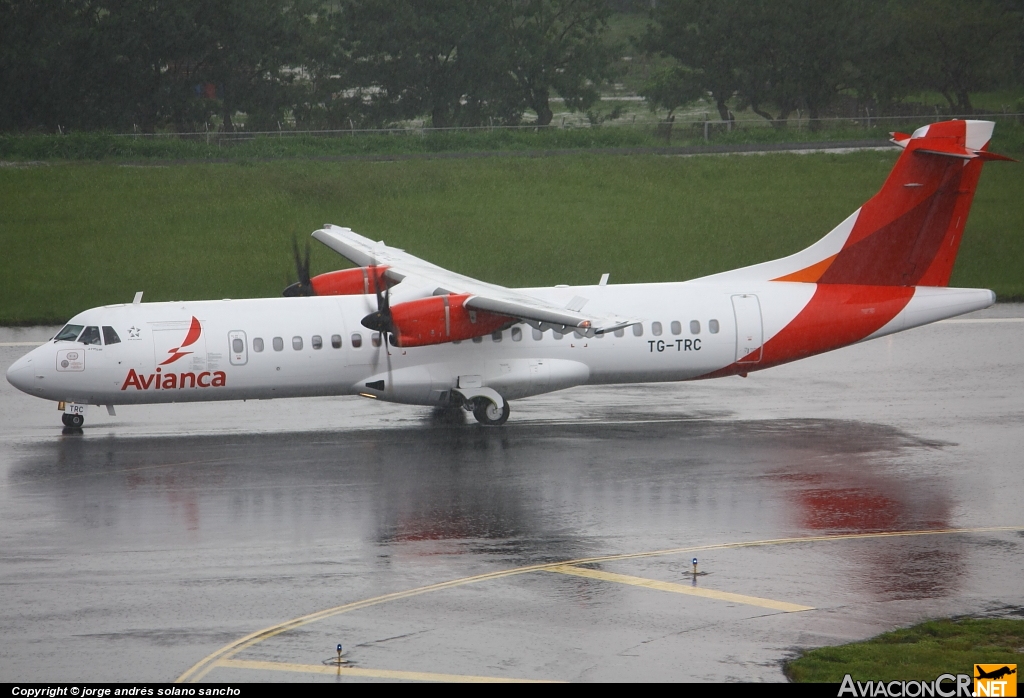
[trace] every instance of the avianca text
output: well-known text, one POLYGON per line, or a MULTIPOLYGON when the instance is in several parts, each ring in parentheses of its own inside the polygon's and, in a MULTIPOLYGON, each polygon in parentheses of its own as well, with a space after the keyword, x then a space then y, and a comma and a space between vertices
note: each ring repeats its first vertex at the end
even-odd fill
POLYGON ((226 374, 222 371, 204 371, 197 373, 189 372, 177 373, 163 373, 159 366, 154 374, 140 375, 134 369, 130 370, 121 388, 122 392, 132 385, 138 390, 146 390, 194 388, 222 387, 226 386, 226 374))

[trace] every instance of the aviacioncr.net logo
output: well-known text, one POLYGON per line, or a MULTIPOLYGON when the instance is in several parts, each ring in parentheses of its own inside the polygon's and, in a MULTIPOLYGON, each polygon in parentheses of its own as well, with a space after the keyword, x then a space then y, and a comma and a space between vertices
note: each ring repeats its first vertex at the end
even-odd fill
POLYGON ((845 675, 837 696, 853 696, 857 698, 872 698, 883 696, 890 698, 955 698, 970 698, 974 695, 972 691, 972 677, 967 674, 952 675, 947 673, 939 676, 932 681, 854 681, 850 674, 845 675))

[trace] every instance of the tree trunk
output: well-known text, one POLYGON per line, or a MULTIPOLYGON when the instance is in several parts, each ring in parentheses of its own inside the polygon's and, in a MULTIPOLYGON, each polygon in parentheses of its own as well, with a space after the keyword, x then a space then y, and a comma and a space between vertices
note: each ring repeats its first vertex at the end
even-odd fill
POLYGON ((751 103, 751 110, 758 115, 772 123, 774 125, 775 120, 772 115, 760 109, 759 105, 756 103, 751 103))
POLYGON ((234 131, 234 127, 232 119, 232 114, 234 110, 226 98, 223 103, 223 109, 222 113, 223 119, 222 131, 229 133, 234 131))
POLYGON ((431 123, 433 128, 447 128, 450 124, 448 118, 447 110, 441 106, 435 106, 431 112, 431 123))
POLYGON ((725 101, 725 97, 721 95, 716 95, 716 107, 720 115, 720 119, 727 122, 733 120, 725 101))
POLYGON ((965 90, 957 92, 958 106, 961 115, 968 115, 973 114, 973 109, 968 92, 965 90))
POLYGON ((814 132, 821 131, 822 125, 819 119, 819 112, 817 108, 809 105, 808 110, 809 130, 814 132))
POLYGON ((541 126, 547 126, 553 121, 553 112, 549 104, 549 97, 546 91, 542 93, 535 93, 531 102, 531 106, 537 114, 537 118, 536 125, 541 126))

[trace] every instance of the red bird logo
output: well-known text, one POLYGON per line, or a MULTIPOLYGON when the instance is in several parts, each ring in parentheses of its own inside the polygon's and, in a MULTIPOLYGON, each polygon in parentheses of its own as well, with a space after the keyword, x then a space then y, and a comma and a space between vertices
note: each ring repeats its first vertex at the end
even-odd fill
POLYGON ((202 331, 201 325, 197 318, 193 316, 191 320, 191 325, 183 342, 179 347, 168 350, 168 354, 172 355, 159 365, 164 365, 169 364, 193 352, 189 351, 181 351, 181 349, 193 345, 199 338, 202 331))

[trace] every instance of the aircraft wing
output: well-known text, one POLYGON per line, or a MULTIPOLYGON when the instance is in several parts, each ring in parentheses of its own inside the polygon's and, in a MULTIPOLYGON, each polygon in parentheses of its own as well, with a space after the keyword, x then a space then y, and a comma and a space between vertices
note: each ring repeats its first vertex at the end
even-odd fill
POLYGON ((326 225, 322 229, 315 231, 313 237, 358 266, 388 266, 385 275, 396 282, 401 281, 415 288, 423 288, 423 296, 449 294, 470 294, 464 305, 470 308, 518 318, 540 329, 557 326, 579 329, 589 334, 609 332, 635 324, 640 321, 609 314, 590 314, 557 306, 542 299, 497 285, 488 283, 447 270, 401 250, 367 238, 348 228, 326 225))

